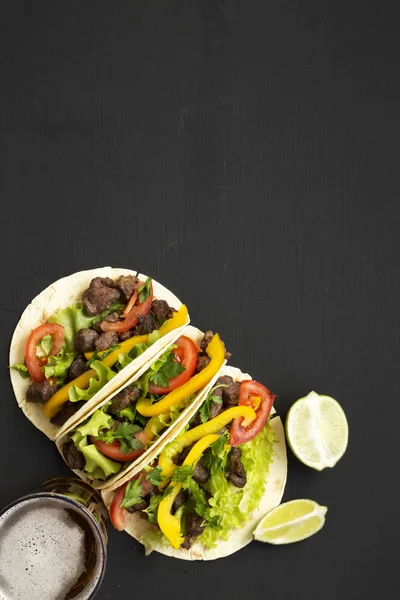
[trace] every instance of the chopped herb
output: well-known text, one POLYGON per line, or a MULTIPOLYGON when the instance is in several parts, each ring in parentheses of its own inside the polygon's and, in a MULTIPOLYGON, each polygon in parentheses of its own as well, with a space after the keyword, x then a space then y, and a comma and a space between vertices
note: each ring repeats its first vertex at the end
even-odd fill
MULTIPOLYGON (((97 323, 98 322, 102 320, 110 314, 114 312, 120 312, 125 309, 125 305, 119 302, 116 302, 111 305, 109 309, 107 309, 98 315, 91 319, 91 324, 97 323)), ((77 306, 82 308, 82 304, 78 304, 77 306)))
POLYGON ((147 472, 146 478, 149 482, 156 486, 158 486, 162 483, 165 478, 165 477, 161 475, 162 471, 161 467, 157 466, 148 473, 147 472))
POLYGON ((200 418, 202 423, 206 423, 210 418, 211 413, 211 409, 213 402, 220 404, 222 403, 222 397, 216 394, 215 393, 215 389, 227 386, 225 384, 221 384, 212 388, 208 394, 200 409, 200 418))
POLYGON ((179 375, 185 371, 185 367, 175 360, 172 351, 158 370, 152 373, 150 380, 153 384, 167 389, 169 385, 169 381, 179 375))
POLYGON ((138 288, 139 296, 139 303, 141 304, 145 302, 145 300, 151 296, 151 291, 150 287, 152 280, 152 279, 148 277, 143 285, 138 288))
POLYGON ((124 498, 120 506, 123 508, 129 508, 140 502, 142 498, 143 487, 140 483, 140 477, 135 480, 129 482, 126 488, 124 498))
POLYGON ((158 508, 161 501, 162 497, 161 495, 154 495, 150 497, 150 501, 149 506, 148 508, 142 511, 143 512, 147 514, 149 523, 153 524, 157 524, 157 520, 158 508))
POLYGON ((194 466, 192 465, 183 465, 179 467, 175 470, 175 471, 172 478, 173 481, 182 483, 186 485, 191 478, 192 478, 194 471, 194 466))
POLYGON ((143 445, 134 435, 136 433, 141 430, 137 425, 126 422, 122 423, 119 423, 117 428, 114 430, 110 429, 96 437, 96 439, 106 442, 107 444, 111 444, 116 440, 120 440, 120 449, 122 453, 127 454, 133 451, 142 449, 143 445))

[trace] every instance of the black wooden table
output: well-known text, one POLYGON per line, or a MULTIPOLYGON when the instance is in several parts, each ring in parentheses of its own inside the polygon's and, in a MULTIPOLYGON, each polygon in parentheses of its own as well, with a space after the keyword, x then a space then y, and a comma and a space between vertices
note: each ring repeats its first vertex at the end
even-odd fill
POLYGON ((180 562, 155 554, 146 559, 139 544, 127 536, 110 530, 108 571, 98 600, 121 598, 254 598, 315 599, 395 597, 398 586, 398 508, 399 358, 400 252, 399 157, 400 122, 398 10, 393 2, 158 1, 96 2, 11 2, 1 4, 0 121, 1 219, 0 223, 1 293, 0 307, 1 359, 0 505, 31 490, 45 478, 69 473, 51 443, 24 418, 14 400, 7 369, 9 340, 20 314, 32 297, 57 278, 82 269, 106 265, 131 267, 149 274, 173 290, 189 307, 194 325, 220 331, 233 355, 232 362, 279 394, 276 406, 284 417, 293 401, 313 390, 337 397, 347 414, 351 431, 347 454, 334 469, 319 474, 301 465, 290 455, 285 500, 307 497, 329 506, 325 529, 305 543, 277 548, 255 543, 230 558, 208 564, 180 562))

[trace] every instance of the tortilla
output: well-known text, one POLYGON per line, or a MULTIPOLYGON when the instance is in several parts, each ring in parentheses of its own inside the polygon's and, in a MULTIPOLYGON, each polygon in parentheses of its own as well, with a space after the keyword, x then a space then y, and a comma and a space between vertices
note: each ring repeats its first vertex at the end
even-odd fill
MULTIPOLYGON (((265 492, 261 503, 251 516, 247 524, 242 529, 233 529, 229 539, 220 541, 216 547, 211 549, 205 547, 199 542, 194 544, 190 550, 180 549, 175 550, 172 546, 161 543, 153 549, 164 555, 185 560, 212 560, 228 556, 241 549, 253 540, 253 532, 258 521, 270 510, 280 504, 286 483, 287 473, 287 462, 285 436, 281 419, 273 408, 269 425, 274 431, 276 439, 274 446, 274 457, 267 476, 265 492)), ((140 512, 129 515, 129 522, 125 531, 139 541, 143 534, 150 530, 154 531, 158 529, 140 516, 140 512)), ((153 456, 151 460, 143 461, 117 482, 117 484, 111 485, 102 491, 103 500, 109 509, 113 498, 113 491, 141 470, 157 456, 153 456)), ((184 423, 177 424, 169 433, 167 443, 176 438, 198 409, 204 399, 204 395, 187 414, 184 423)), ((230 375, 236 381, 251 379, 250 375, 243 373, 235 367, 223 367, 218 375, 230 375)), ((162 448, 158 448, 159 453, 162 448)))
MULTIPOLYGON (((26 342, 31 331, 46 321, 58 311, 80 300, 83 291, 87 288, 94 277, 108 277, 115 279, 122 275, 137 275, 135 271, 120 268, 105 267, 79 272, 61 279, 52 284, 35 297, 22 314, 12 337, 9 359, 9 365, 24 361, 26 342)), ((75 423, 79 422, 90 409, 121 386, 134 373, 143 365, 150 361, 159 351, 177 339, 188 323, 189 319, 185 325, 170 332, 158 340, 134 361, 122 370, 66 422, 62 429, 68 428, 75 423)), ((31 380, 22 378, 19 373, 11 369, 10 376, 16 399, 19 406, 30 421, 48 437, 54 440, 58 433, 60 428, 52 424, 45 415, 40 404, 26 402, 26 392, 31 380)), ((166 288, 153 279, 154 297, 166 300, 172 308, 179 309, 182 304, 177 297, 166 288)), ((147 275, 139 274, 145 279, 147 275)))
MULTIPOLYGON (((137 472, 137 465, 147 464, 155 458, 170 438, 170 431, 177 428, 181 429, 188 421, 188 415, 192 413, 200 405, 217 378, 220 376, 221 369, 204 388, 199 391, 192 403, 183 410, 173 425, 165 430, 155 442, 135 461, 125 464, 119 473, 105 482, 90 479, 83 470, 73 470, 80 478, 86 481, 97 489, 101 489, 112 486, 121 479, 130 478, 131 471, 137 472)), ((133 383, 146 372, 152 362, 156 361, 165 351, 167 347, 163 347, 159 351, 149 362, 144 365, 124 384, 107 397, 93 406, 91 410, 84 415, 83 421, 90 417, 95 411, 99 409, 110 400, 125 387, 133 383)), ((62 448, 64 442, 66 442, 71 431, 77 427, 80 423, 75 422, 75 424, 67 428, 64 426, 57 436, 55 442, 60 453, 63 457, 62 448)), ((204 334, 200 330, 192 326, 188 326, 184 331, 184 335, 190 338, 199 346, 204 334)))

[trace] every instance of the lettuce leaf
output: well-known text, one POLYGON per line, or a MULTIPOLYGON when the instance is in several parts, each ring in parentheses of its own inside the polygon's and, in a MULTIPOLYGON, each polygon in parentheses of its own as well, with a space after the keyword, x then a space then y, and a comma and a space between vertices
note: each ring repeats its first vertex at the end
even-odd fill
POLYGON ((103 409, 99 409, 82 425, 76 428, 75 432, 72 438, 76 447, 83 453, 86 462, 84 469, 87 474, 93 479, 99 479, 103 480, 112 475, 118 473, 121 468, 121 463, 116 462, 106 457, 97 449, 95 445, 88 442, 88 439, 91 435, 97 437, 102 429, 111 427, 113 421, 111 417, 105 413, 103 409))
POLYGON ((73 361, 75 356, 74 353, 67 352, 64 346, 60 352, 57 356, 49 356, 47 364, 43 368, 46 379, 50 377, 56 377, 59 384, 64 381, 68 373, 69 368, 73 361))
POLYGON ((90 399, 112 379, 117 374, 100 361, 94 361, 91 365, 91 369, 96 370, 97 378, 91 378, 88 388, 84 389, 81 389, 74 385, 69 389, 69 401, 74 402, 84 400, 86 401, 90 399))
POLYGON ((15 363, 14 365, 9 368, 17 371, 22 378, 26 379, 30 378, 30 377, 26 364, 22 363, 15 363))
POLYGON ((127 353, 124 352, 119 355, 118 362, 116 366, 117 370, 120 370, 128 365, 139 356, 142 354, 161 337, 161 336, 158 330, 156 330, 149 334, 148 341, 147 343, 141 343, 137 344, 127 353))
POLYGON ((212 497, 209 501, 211 507, 209 511, 210 517, 215 517, 219 524, 219 531, 207 526, 202 535, 197 539, 209 548, 215 547, 218 541, 229 539, 230 529, 243 527, 259 504, 265 491, 266 481, 273 455, 273 445, 275 441, 274 431, 267 425, 253 440, 241 446, 242 454, 242 461, 246 471, 247 483, 245 487, 241 489, 235 487, 227 481, 223 468, 212 472, 209 484, 212 497))

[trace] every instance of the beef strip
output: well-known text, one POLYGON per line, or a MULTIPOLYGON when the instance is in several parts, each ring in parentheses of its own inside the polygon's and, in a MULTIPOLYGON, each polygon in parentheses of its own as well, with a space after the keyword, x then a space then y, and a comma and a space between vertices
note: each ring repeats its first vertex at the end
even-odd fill
POLYGON ((102 324, 105 322, 114 323, 118 321, 120 317, 120 315, 116 310, 108 315, 103 319, 102 320, 92 324, 91 327, 95 331, 100 334, 103 333, 102 324))
POLYGON ((243 464, 241 460, 242 453, 239 447, 233 447, 230 453, 228 466, 229 470, 227 473, 227 479, 232 482, 235 487, 242 488, 246 485, 247 479, 245 470, 243 464))
POLYGON ((120 340, 121 342, 126 340, 134 336, 134 332, 133 328, 119 334, 120 340))
POLYGON ((199 372, 205 368, 211 361, 207 354, 203 353, 199 353, 197 361, 196 370, 198 372, 199 372))
POLYGON ((57 381, 50 379, 46 379, 40 383, 32 382, 29 386, 26 393, 26 402, 32 402, 45 403, 54 395, 57 390, 57 381))
POLYGON ((118 413, 122 410, 128 406, 134 401, 141 395, 141 391, 138 387, 130 388, 125 388, 113 397, 111 403, 109 410, 112 412, 118 413))
POLYGON ((94 316, 104 311, 109 309, 111 305, 120 299, 121 293, 119 289, 115 287, 113 280, 109 278, 104 278, 96 277, 91 282, 89 288, 84 291, 82 295, 82 302, 85 308, 87 315, 94 316))
POLYGON ((85 401, 75 402, 73 403, 69 401, 65 402, 61 410, 54 415, 50 420, 51 423, 60 427, 65 424, 68 420, 70 418, 87 402, 85 401))
POLYGON ((72 469, 79 470, 83 470, 85 466, 85 459, 83 454, 76 447, 72 439, 63 444, 62 451, 63 455, 68 466, 72 469))
POLYGON ((75 379, 84 373, 87 369, 87 367, 86 360, 81 357, 76 357, 73 361, 69 368, 68 375, 69 380, 73 380, 75 379))
POLYGON ((121 275, 118 280, 116 284, 117 288, 121 291, 122 295, 126 302, 129 301, 139 282, 138 278, 132 275, 125 276, 121 275))
MULTIPOLYGON (((210 330, 206 330, 206 331, 200 344, 201 351, 206 354, 206 351, 207 347, 211 340, 214 335, 214 333, 210 330)), ((222 342, 224 346, 225 352, 225 359, 228 360, 230 359, 232 355, 231 353, 226 351, 225 344, 222 342)))
POLYGON ((202 463, 200 460, 197 463, 192 477, 195 482, 199 484, 205 484, 209 477, 209 473, 207 469, 202 463))
POLYGON ((235 382, 232 377, 226 375, 218 378, 218 379, 215 385, 224 385, 225 387, 217 388, 219 389, 215 391, 221 390, 222 397, 223 403, 225 407, 230 407, 238 404, 239 398, 240 386, 240 382, 235 382))
POLYGON ((180 490, 173 503, 171 512, 173 514, 187 501, 188 497, 188 491, 186 490, 180 490))
POLYGON ((171 308, 165 300, 155 299, 152 303, 151 311, 155 317, 158 321, 170 319, 175 311, 175 309, 171 308))
POLYGON ((202 524, 203 519, 198 514, 194 513, 195 514, 189 514, 186 519, 186 532, 185 539, 181 547, 185 549, 189 550, 193 544, 196 538, 200 536, 203 532, 205 528, 202 524))
POLYGON ((97 332, 92 329, 85 328, 78 331, 75 338, 74 347, 75 352, 79 354, 84 354, 85 352, 89 352, 94 351, 95 347, 95 342, 99 336, 97 332))
POLYGON ((95 349, 98 351, 102 351, 107 349, 119 342, 119 338, 118 333, 114 332, 105 332, 100 334, 95 341, 95 349))
POLYGON ((158 322, 152 313, 148 313, 147 315, 143 316, 139 316, 139 323, 134 329, 134 335, 142 335, 150 333, 155 330, 159 328, 158 322))

